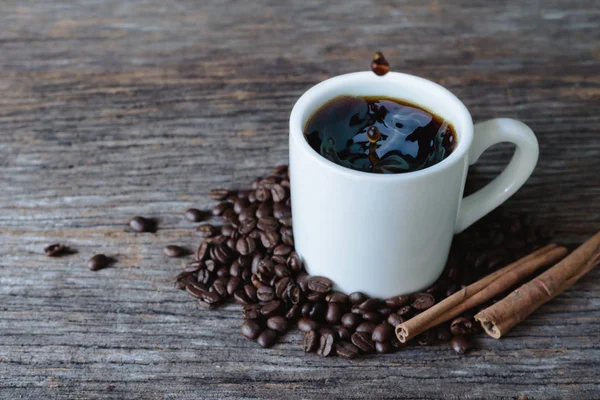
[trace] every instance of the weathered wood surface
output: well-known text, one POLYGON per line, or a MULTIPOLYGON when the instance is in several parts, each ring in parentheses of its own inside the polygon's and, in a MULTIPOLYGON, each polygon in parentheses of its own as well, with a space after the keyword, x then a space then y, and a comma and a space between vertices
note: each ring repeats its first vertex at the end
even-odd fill
MULTIPOLYGON (((200 311, 187 295, 175 291, 170 281, 184 262, 164 259, 162 245, 176 243, 194 247, 198 240, 180 213, 189 206, 209 207, 208 189, 217 186, 239 186, 287 159, 287 116, 296 98, 311 85, 333 75, 365 69, 374 50, 383 50, 395 69, 424 76, 449 87, 466 103, 476 121, 503 115, 527 122, 540 137, 541 160, 531 180, 505 207, 512 212, 526 212, 555 229, 558 240, 575 245, 600 228, 600 3, 596 1, 401 1, 285 2, 158 1, 4 1, 0 5, 0 330, 0 399, 186 398, 329 398, 510 399, 524 393, 535 399, 591 399, 600 397, 600 270, 549 304, 500 341, 478 337, 478 350, 462 358, 445 346, 409 349, 396 354, 349 361, 302 354, 297 333, 291 333, 272 350, 263 350, 238 335, 239 311, 234 304, 214 312, 200 311), (136 213, 161 219, 157 234, 124 233, 124 223, 136 213), (84 260, 99 251, 118 258, 116 267, 95 273, 86 269, 84 260), (45 245, 58 241, 70 245, 80 253, 61 259, 48 259, 41 253, 45 245)), ((481 182, 497 174, 511 154, 506 147, 489 150, 473 176, 481 182)))

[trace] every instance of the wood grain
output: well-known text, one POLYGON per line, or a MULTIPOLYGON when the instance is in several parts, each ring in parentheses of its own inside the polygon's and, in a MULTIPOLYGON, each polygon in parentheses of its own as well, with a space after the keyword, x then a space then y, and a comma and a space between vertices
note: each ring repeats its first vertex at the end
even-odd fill
MULTIPOLYGON (((600 2, 587 0, 509 1, 399 1, 287 2, 268 0, 249 2, 209 1, 108 0, 100 2, 79 0, 46 2, 7 0, 0 5, 0 333, 0 399, 53 399, 142 398, 146 399, 323 398, 516 399, 521 393, 536 399, 597 399, 600 395, 600 271, 592 272, 588 278, 545 306, 500 342, 479 336, 476 351, 461 358, 447 346, 408 349, 396 354, 351 361, 302 354, 297 331, 271 350, 263 350, 240 337, 237 305, 207 313, 172 287, 172 279, 184 262, 165 258, 160 251, 166 243, 195 247, 199 240, 181 214, 188 206, 209 207, 208 189, 218 186, 237 187, 287 160, 287 117, 295 100, 312 85, 333 75, 366 69, 373 51, 382 49, 395 70, 421 75, 445 85, 464 101, 476 121, 499 116, 522 119, 537 133, 541 148, 540 163, 530 181, 505 206, 509 212, 526 212, 555 230, 557 240, 573 246, 600 228, 600 28, 600 2), (127 219, 139 214, 160 219, 157 234, 134 234, 123 231, 127 219), (85 261, 97 252, 117 257, 116 267, 94 273, 85 269, 85 261), (62 259, 46 259, 42 249, 53 241, 68 244, 79 253, 62 259)), ((499 173, 511 154, 511 148, 499 146, 487 152, 472 172, 471 179, 478 186, 499 173)))

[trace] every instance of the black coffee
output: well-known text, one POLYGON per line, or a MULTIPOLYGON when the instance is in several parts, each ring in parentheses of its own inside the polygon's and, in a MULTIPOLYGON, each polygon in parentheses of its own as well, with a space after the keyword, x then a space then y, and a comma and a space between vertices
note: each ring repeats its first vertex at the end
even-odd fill
POLYGON ((345 167, 361 171, 375 173, 403 173, 423 169, 436 164, 448 156, 456 146, 456 135, 452 125, 438 116, 414 104, 401 100, 391 98, 367 96, 363 97, 347 96, 340 96, 321 106, 309 119, 304 130, 305 137, 312 148, 328 160, 345 167))

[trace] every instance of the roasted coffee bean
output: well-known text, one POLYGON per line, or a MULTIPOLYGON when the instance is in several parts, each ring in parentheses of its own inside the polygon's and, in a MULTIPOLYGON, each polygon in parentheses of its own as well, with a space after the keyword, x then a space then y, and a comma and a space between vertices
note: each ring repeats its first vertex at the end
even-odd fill
POLYGON ((272 275, 274 272, 274 265, 272 261, 268 259, 262 259, 258 264, 257 274, 258 273, 263 274, 267 274, 272 275))
POLYGON ((275 295, 279 298, 283 298, 289 285, 291 284, 291 278, 290 278, 286 276, 278 280, 274 287, 275 293, 275 295))
POLYGON ((349 340, 351 336, 351 334, 349 330, 347 328, 343 327, 338 327, 336 331, 335 332, 337 336, 340 340, 349 340))
POLYGON ((178 257, 183 256, 185 252, 184 249, 179 246, 173 245, 169 245, 163 248, 163 252, 166 256, 171 257, 178 257))
POLYGON ((232 276, 228 281, 226 287, 227 294, 231 296, 236 292, 241 285, 242 281, 241 278, 240 278, 236 276, 232 276))
POLYGON ((199 222, 206 218, 206 214, 199 210, 195 208, 191 208, 187 210, 186 210, 184 214, 184 216, 188 221, 193 222, 199 222))
POLYGON ((217 265, 214 260, 210 259, 206 260, 205 259, 204 265, 205 267, 209 272, 213 272, 217 269, 217 265))
POLYGON ((197 282, 204 285, 208 285, 212 277, 209 271, 205 269, 201 269, 203 270, 198 271, 197 276, 197 282))
POLYGON ((306 303, 302 305, 301 310, 301 315, 307 317, 312 309, 312 303, 306 303))
POLYGON ((272 210, 273 212, 272 203, 270 202, 261 202, 255 212, 255 216, 260 219, 263 218, 272 218, 272 210))
POLYGON ((278 230, 280 225, 277 219, 273 217, 270 216, 260 217, 259 219, 256 226, 263 231, 276 231, 278 230))
POLYGON ((260 187, 255 191, 256 199, 260 202, 264 202, 270 199, 271 198, 271 194, 270 190, 264 187, 260 187))
POLYGON ((254 204, 249 206, 244 209, 239 213, 238 218, 239 222, 243 222, 250 219, 255 219, 255 214, 258 207, 258 205, 254 204))
POLYGON ((239 214, 250 205, 250 203, 247 198, 236 197, 233 202, 233 209, 236 214, 239 214))
POLYGON ((230 264, 229 271, 230 275, 236 277, 240 277, 242 272, 244 268, 240 266, 238 260, 234 260, 231 265, 230 264))
POLYGON ((270 329, 266 329, 257 337, 257 342, 261 347, 266 348, 270 347, 276 343, 277 337, 278 336, 276 332, 270 329))
POLYGON ((232 208, 228 208, 223 212, 222 217, 224 220, 235 226, 238 226, 240 221, 239 220, 238 216, 232 208))
POLYGON ((263 286, 257 289, 257 296, 260 301, 267 302, 272 300, 275 296, 275 294, 273 288, 268 286, 263 286))
POLYGON ((199 299, 197 304, 202 308, 207 310, 211 310, 215 308, 216 307, 216 303, 208 303, 201 299, 199 299))
POLYGON ((325 357, 334 354, 335 349, 334 344, 334 338, 333 334, 329 333, 322 333, 320 337, 319 343, 319 347, 317 351, 318 354, 325 357))
POLYGON ((288 218, 291 217, 291 209, 287 206, 282 203, 275 203, 273 207, 273 216, 278 219, 288 218))
POLYGON ((288 217, 286 218, 279 218, 279 222, 284 226, 288 227, 292 227, 292 223, 293 223, 292 217, 288 217))
POLYGON ((362 314, 363 319, 367 321, 375 323, 379 323, 384 320, 384 316, 376 312, 372 311, 367 311, 362 314))
POLYGON ((310 330, 305 333, 303 341, 303 350, 307 353, 316 351, 319 347, 319 334, 314 330, 310 330))
POLYGON ((351 313, 346 313, 342 315, 341 320, 341 324, 345 327, 349 329, 352 329, 358 325, 361 321, 361 317, 358 315, 351 313))
POLYGON ((253 300, 250 299, 247 295, 244 290, 238 290, 234 293, 233 297, 235 302, 241 305, 247 305, 251 304, 253 300))
POLYGON ((321 302, 317 302, 315 303, 314 303, 308 315, 310 318, 316 321, 320 321, 324 319, 327 309, 327 307, 325 303, 321 302))
POLYGON ((360 306, 355 305, 351 307, 350 310, 353 314, 361 315, 361 317, 363 312, 365 312, 358 307, 360 306))
POLYGON ((291 284, 287 287, 285 296, 287 297, 292 304, 298 304, 301 302, 302 298, 302 294, 300 289, 297 285, 293 284, 291 284))
POLYGON ((260 310, 261 306, 258 304, 248 304, 243 306, 242 313, 243 318, 255 320, 261 318, 260 310))
POLYGON ((206 242, 202 242, 199 247, 196 253, 196 260, 199 261, 203 261, 209 251, 209 244, 206 242))
POLYGON ((454 336, 451 343, 454 351, 460 354, 464 354, 468 352, 473 346, 471 341, 465 336, 454 336))
POLYGON ((257 294, 257 290, 255 286, 251 284, 247 284, 245 285, 244 285, 243 289, 246 295, 250 300, 254 301, 258 301, 257 294))
POLYGON ((378 353, 388 353, 392 351, 393 349, 391 342, 387 341, 385 342, 375 342, 375 351, 378 353))
MULTIPOLYGON (((236 232, 236 228, 232 227, 234 226, 230 224, 226 224, 222 226, 221 227, 221 235, 225 237, 232 237, 236 232)), ((215 228, 215 232, 217 229, 218 228, 215 228)))
POLYGON ((291 320, 296 318, 300 316, 301 308, 298 304, 295 304, 286 312, 285 317, 286 319, 291 320))
POLYGON ((288 277, 288 278, 292 276, 292 273, 289 268, 285 265, 281 264, 277 264, 274 268, 274 271, 277 277, 281 278, 288 277))
POLYGON ((376 309, 375 311, 380 314, 385 318, 393 312, 393 310, 389 307, 385 306, 387 307, 381 307, 376 309))
POLYGON ((216 245, 209 250, 212 259, 219 262, 219 263, 226 264, 231 261, 235 254, 226 244, 221 243, 221 244, 216 245))
POLYGON ((411 297, 404 295, 400 295, 402 296, 395 296, 391 298, 386 299, 385 302, 387 306, 393 309, 396 309, 401 307, 405 305, 409 302, 410 298, 411 297))
POLYGON ((251 278, 251 274, 252 276, 250 269, 247 268, 243 270, 241 276, 243 281, 246 282, 250 282, 251 278))
POLYGON ((426 331, 422 333, 416 337, 417 344, 424 346, 427 346, 433 344, 437 338, 437 333, 435 329, 435 328, 426 331))
POLYGON ((196 272, 203 268, 204 268, 204 264, 200 262, 196 261, 193 262, 188 264, 187 264, 184 271, 191 272, 196 272))
POLYGON ((363 303, 366 299, 367 301, 367 296, 364 294, 360 292, 354 292, 349 295, 349 300, 352 304, 357 305, 363 303))
POLYGON ((319 293, 327 293, 331 291, 333 284, 328 278, 321 276, 310 276, 308 279, 308 288, 313 291, 319 293))
POLYGON ((263 305, 261 309, 261 314, 266 317, 269 317, 274 315, 279 312, 282 306, 282 302, 279 300, 271 300, 263 305))
POLYGON ((229 267, 225 266, 222 266, 216 270, 216 276, 219 278, 229 278, 230 274, 229 271, 229 267))
POLYGON ((57 257, 62 255, 67 252, 65 251, 68 249, 64 246, 60 244, 56 243, 48 246, 44 248, 44 252, 46 256, 51 257, 57 257))
POLYGON ((356 358, 359 354, 359 348, 354 345, 346 340, 344 340, 336 344, 336 354, 341 357, 348 359, 352 359, 356 358))
POLYGON ((238 232, 243 235, 247 235, 251 233, 256 227, 257 222, 256 219, 252 218, 248 218, 243 221, 241 221, 239 225, 238 232))
POLYGON ((450 326, 451 333, 456 336, 472 334, 474 325, 471 319, 469 319, 464 317, 460 317, 453 320, 450 326))
POLYGON ((372 340, 378 342, 385 342, 389 341, 393 337, 394 333, 392 326, 385 322, 376 326, 372 333, 372 340))
POLYGON ((301 317, 298 321, 297 326, 298 324, 298 329, 303 332, 308 332, 312 330, 316 330, 319 328, 319 324, 315 321, 309 318, 305 317, 301 317))
POLYGON ((195 282, 195 278, 193 272, 189 272, 188 271, 178 274, 175 280, 175 287, 179 290, 184 290, 186 285, 191 282, 195 282))
POLYGON ((411 312, 412 311, 410 306, 402 306, 404 307, 400 307, 396 312, 399 316, 404 317, 408 316, 411 312))
POLYGON ((145 218, 140 216, 135 216, 137 217, 133 217, 129 222, 129 225, 134 231, 139 232, 150 232, 154 231, 155 223, 150 219, 145 218))
POLYGON ((263 286, 267 286, 268 284, 269 283, 265 283, 260 279, 264 278, 264 277, 257 273, 258 274, 253 274, 250 279, 252 284, 255 288, 259 288, 263 286))
POLYGON ((302 273, 298 273, 296 276, 296 282, 302 291, 306 293, 308 290, 308 280, 310 276, 303 272, 302 273))
POLYGON ((243 336, 249 339, 253 340, 257 338, 260 334, 262 330, 260 326, 257 322, 252 319, 245 319, 242 325, 241 326, 241 332, 243 336))
POLYGON ((359 309, 365 311, 372 311, 376 309, 382 305, 381 301, 377 299, 371 298, 367 299, 358 305, 359 309))
POLYGON ((287 245, 293 247, 295 244, 294 239, 292 234, 283 233, 281 237, 282 242, 287 245))
POLYGON ((366 353, 372 352, 374 349, 374 343, 371 341, 369 333, 363 332, 357 332, 351 335, 351 339, 352 343, 359 349, 363 352, 366 353))
POLYGON ((339 292, 331 292, 333 293, 329 293, 326 297, 326 301, 333 303, 347 304, 348 300, 348 296, 346 294, 339 292))
POLYGON ((90 258, 87 263, 88 268, 92 271, 97 271, 107 267, 110 263, 111 260, 106 256, 103 254, 97 254, 90 258))
POLYGON ((325 299, 326 295, 325 293, 313 292, 309 291, 305 296, 308 301, 313 302, 317 302, 325 299))
POLYGON ((286 265, 293 271, 299 272, 302 268, 302 263, 299 257, 295 251, 292 251, 288 257, 287 259, 287 263, 286 265))
POLYGON ((236 249, 237 239, 231 238, 229 238, 226 242, 227 247, 232 250, 234 251, 238 251, 236 249))
POLYGON ((370 335, 372 334, 376 326, 377 325, 371 322, 361 322, 356 328, 356 332, 360 332, 367 333, 370 335))
POLYGON ((273 254, 277 256, 286 256, 290 254, 292 250, 291 246, 290 246, 283 244, 279 244, 281 245, 277 245, 273 250, 273 254))
POLYGON ((325 317, 326 321, 332 324, 336 325, 340 322, 342 314, 341 307, 338 303, 333 302, 329 302, 327 306, 327 309, 325 317))
POLYGON ((212 215, 216 216, 220 216, 223 215, 226 210, 230 209, 231 205, 227 202, 222 202, 218 204, 211 210, 212 215))
POLYGON ((404 318, 395 313, 391 313, 387 318, 387 321, 390 325, 394 327, 394 328, 404 322, 405 320, 404 318))
POLYGON ((270 249, 276 246, 280 240, 280 236, 278 232, 274 231, 268 231, 266 232, 260 232, 260 237, 261 243, 265 248, 270 249))
POLYGON ((451 340, 452 336, 451 332, 447 324, 442 324, 436 328, 436 332, 438 341, 442 342, 446 342, 450 340, 451 340))
POLYGON ((285 332, 287 329, 287 321, 284 317, 280 316, 271 316, 267 321, 267 326, 271 329, 278 332, 285 332))
POLYGON ((390 70, 389 62, 387 61, 381 52, 376 52, 373 59, 371 63, 371 69, 376 75, 381 76, 387 74, 390 70))
POLYGON ((228 295, 226 283, 222 280, 218 279, 214 281, 209 290, 210 291, 218 294, 219 296, 224 297, 228 295))
POLYGON ((196 229, 196 234, 199 236, 207 238, 214 236, 216 232, 216 228, 212 225, 208 224, 200 224, 196 229))
POLYGON ((223 189, 217 188, 218 189, 213 189, 209 192, 209 196, 214 200, 220 201, 221 200, 225 200, 230 194, 230 193, 227 189, 223 189))
POLYGON ((239 238, 236 244, 236 250, 242 255, 247 255, 251 253, 256 249, 256 245, 255 241, 252 238, 245 236, 239 238))
POLYGON ((274 202, 280 202, 286 200, 288 196, 287 193, 286 188, 279 184, 274 184, 271 188, 271 198, 272 198, 274 202))
POLYGON ((221 298, 219 294, 215 292, 211 292, 205 290, 201 292, 201 297, 200 299, 208 304, 216 304, 220 302, 221 298))
POLYGON ((272 261, 274 265, 280 264, 281 265, 285 265, 287 261, 286 257, 281 255, 274 255, 271 257, 271 261, 272 261))
POLYGON ((203 292, 207 291, 206 290, 204 285, 200 283, 198 283, 191 281, 193 282, 188 282, 185 288, 189 295, 197 299, 201 299, 203 296, 203 292))

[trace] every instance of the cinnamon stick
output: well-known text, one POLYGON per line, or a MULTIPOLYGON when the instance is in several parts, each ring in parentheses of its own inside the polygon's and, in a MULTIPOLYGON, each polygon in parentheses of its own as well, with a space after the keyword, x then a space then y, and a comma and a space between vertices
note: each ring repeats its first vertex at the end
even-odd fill
POLYGON ((600 263, 600 231, 590 238, 560 262, 539 276, 517 289, 500 301, 477 314, 474 319, 480 321, 485 331, 492 337, 498 339, 542 305, 573 285, 584 275, 600 263))
POLYGON ((567 253, 566 248, 551 244, 540 249, 464 288, 422 313, 396 327, 396 334, 400 342, 404 343, 419 334, 456 316, 469 309, 481 304, 509 288, 529 275, 542 266, 556 262, 567 253))

